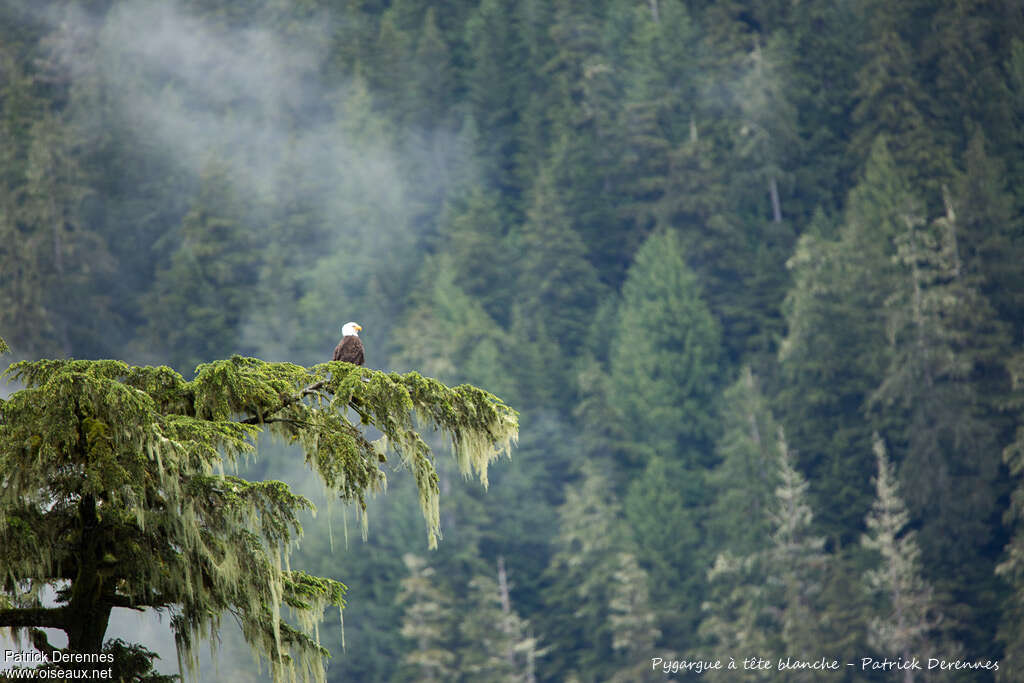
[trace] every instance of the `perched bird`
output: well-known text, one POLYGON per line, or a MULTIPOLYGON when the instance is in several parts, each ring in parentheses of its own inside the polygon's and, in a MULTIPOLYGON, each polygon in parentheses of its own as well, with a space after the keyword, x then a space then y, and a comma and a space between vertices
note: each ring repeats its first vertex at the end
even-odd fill
POLYGON ((334 361, 343 361, 362 366, 364 362, 364 348, 362 343, 357 334, 362 328, 357 322, 347 322, 342 329, 342 338, 334 349, 333 356, 334 361))

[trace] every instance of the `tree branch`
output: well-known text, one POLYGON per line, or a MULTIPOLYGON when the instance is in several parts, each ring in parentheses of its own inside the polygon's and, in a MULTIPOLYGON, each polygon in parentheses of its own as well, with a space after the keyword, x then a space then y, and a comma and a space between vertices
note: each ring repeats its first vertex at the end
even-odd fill
POLYGON ((36 628, 32 628, 29 632, 29 637, 32 644, 37 650, 44 653, 49 658, 59 649, 51 645, 46 634, 42 629, 36 628))
POLYGON ((279 406, 262 415, 251 417, 240 421, 241 424, 265 424, 273 422, 295 422, 291 420, 268 419, 268 417, 299 401, 303 398, 314 393, 320 389, 326 384, 326 380, 321 380, 305 387, 297 394, 291 396, 287 399, 279 406))
POLYGON ((66 608, 48 608, 38 607, 36 608, 17 608, 0 610, 0 627, 22 628, 35 627, 66 630, 66 608))
POLYGON ((102 601, 114 607, 132 609, 138 611, 142 611, 147 607, 151 607, 156 608, 166 606, 162 604, 148 604, 148 602, 141 602, 135 601, 127 596, 116 594, 107 594, 102 597, 102 601))

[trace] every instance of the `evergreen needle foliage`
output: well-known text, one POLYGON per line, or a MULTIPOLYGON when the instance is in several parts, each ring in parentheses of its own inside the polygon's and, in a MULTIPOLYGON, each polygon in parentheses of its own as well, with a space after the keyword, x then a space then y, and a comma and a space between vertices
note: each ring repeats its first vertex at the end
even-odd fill
POLYGON ((29 634, 38 649, 52 649, 40 628, 57 628, 68 634, 68 652, 100 653, 111 608, 168 610, 184 668, 195 674, 197 639, 216 639, 223 613, 235 616, 250 647, 269 660, 273 680, 325 680, 324 660, 329 654, 319 641, 317 626, 327 606, 343 607, 346 588, 341 582, 290 569, 288 557, 302 533, 300 514, 314 506, 280 481, 246 481, 223 471, 254 452, 264 430, 302 446, 308 466, 317 472, 328 490, 365 513, 366 496, 384 489, 388 452, 393 450, 414 474, 432 547, 439 536, 438 483, 432 453, 419 432, 420 425, 447 433, 463 474, 475 474, 486 485, 488 464, 511 447, 518 430, 517 414, 494 396, 469 384, 451 388, 416 373, 388 374, 337 361, 306 368, 237 356, 199 366, 192 382, 167 367, 133 367, 119 361, 45 360, 12 364, 5 375, 25 385, 0 406, 0 626, 29 634), (350 418, 350 408, 362 424, 379 430, 384 438, 372 443, 350 418), (44 607, 40 591, 48 585, 56 591, 56 606, 44 607))

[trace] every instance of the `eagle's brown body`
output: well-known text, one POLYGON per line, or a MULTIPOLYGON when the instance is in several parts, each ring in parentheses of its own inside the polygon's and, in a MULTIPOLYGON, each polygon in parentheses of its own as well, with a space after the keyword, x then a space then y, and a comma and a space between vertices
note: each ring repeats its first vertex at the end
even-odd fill
POLYGON ((342 338, 334 349, 333 356, 333 361, 343 361, 362 366, 364 362, 364 348, 360 338, 356 335, 347 335, 342 338))

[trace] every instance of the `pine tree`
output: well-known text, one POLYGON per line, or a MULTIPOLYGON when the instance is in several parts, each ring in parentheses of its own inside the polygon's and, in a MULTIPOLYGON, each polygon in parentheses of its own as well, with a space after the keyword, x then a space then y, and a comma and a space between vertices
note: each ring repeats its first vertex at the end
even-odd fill
MULTIPOLYGON (((862 539, 862 546, 877 552, 881 557, 881 565, 865 575, 868 589, 881 598, 876 617, 870 623, 869 639, 872 646, 889 657, 912 661, 915 657, 922 660, 939 652, 945 659, 954 657, 958 649, 936 637, 941 618, 933 589, 922 577, 921 551, 914 531, 908 529, 910 515, 899 495, 895 474, 881 439, 876 433, 874 447, 878 465, 876 481, 876 497, 866 521, 868 532, 862 539)), ((905 669, 903 679, 907 683, 915 681, 914 670, 905 669)))
POLYGON ((302 447, 307 463, 331 493, 365 513, 367 496, 385 487, 385 467, 392 450, 413 474, 432 547, 439 534, 438 481, 431 450, 414 427, 414 419, 429 422, 449 434, 461 471, 486 483, 488 463, 508 449, 517 432, 516 414, 492 395, 468 385, 452 389, 418 374, 387 374, 342 363, 327 363, 309 368, 237 357, 200 366, 195 379, 189 382, 167 367, 132 367, 118 361, 43 361, 15 363, 6 374, 26 387, 0 403, 0 564, 7 574, 0 601, 0 626, 29 632, 34 646, 47 654, 55 650, 40 629, 57 628, 68 634, 67 653, 98 653, 117 649, 103 640, 112 608, 168 609, 181 660, 194 671, 197 640, 217 637, 222 612, 234 614, 252 651, 269 659, 273 680, 324 680, 324 650, 315 628, 328 605, 343 605, 345 587, 340 582, 291 569, 287 557, 301 533, 299 514, 313 505, 278 481, 248 481, 222 472, 250 452, 263 428, 302 447), (374 444, 348 419, 349 409, 386 439, 374 444), (53 586, 58 604, 43 606, 38 588, 53 586), (297 626, 282 620, 281 605, 291 607, 297 626))

